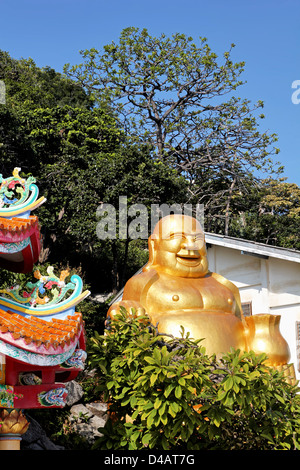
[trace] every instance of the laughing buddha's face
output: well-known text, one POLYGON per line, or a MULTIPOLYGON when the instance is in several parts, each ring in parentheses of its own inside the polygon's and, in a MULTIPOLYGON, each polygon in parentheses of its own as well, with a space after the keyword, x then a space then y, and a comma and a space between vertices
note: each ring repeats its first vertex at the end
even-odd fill
POLYGON ((162 271, 173 276, 195 278, 203 277, 208 271, 208 265, 204 234, 203 230, 199 222, 194 218, 187 216, 174 214, 161 219, 156 226, 150 238, 153 252, 153 265, 158 271, 162 271))

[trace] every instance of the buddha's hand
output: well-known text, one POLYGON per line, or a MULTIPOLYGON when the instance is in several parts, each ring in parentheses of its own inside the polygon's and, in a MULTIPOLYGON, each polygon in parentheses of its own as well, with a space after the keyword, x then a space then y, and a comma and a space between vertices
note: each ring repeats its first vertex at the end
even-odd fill
POLYGON ((145 310, 138 301, 123 300, 113 304, 108 311, 106 320, 105 325, 109 325, 111 321, 118 320, 120 314, 125 314, 129 318, 136 318, 142 322, 146 322, 148 323, 150 319, 145 310))

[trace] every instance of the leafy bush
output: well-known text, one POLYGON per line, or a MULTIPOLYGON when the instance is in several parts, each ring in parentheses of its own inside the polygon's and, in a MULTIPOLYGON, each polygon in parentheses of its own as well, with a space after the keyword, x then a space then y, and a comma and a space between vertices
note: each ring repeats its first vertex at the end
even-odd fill
POLYGON ((105 427, 100 430, 104 435, 95 442, 96 449, 193 449, 238 449, 300 449, 300 404, 297 396, 298 388, 287 383, 282 373, 265 365, 266 356, 232 350, 218 361, 215 356, 208 357, 200 340, 192 340, 182 331, 182 338, 176 338, 159 334, 156 328, 148 322, 146 317, 135 318, 134 311, 130 314, 123 309, 117 319, 108 325, 104 335, 95 334, 88 342, 89 367, 96 369, 98 377, 97 392, 103 394, 105 401, 109 403, 110 417, 105 427))

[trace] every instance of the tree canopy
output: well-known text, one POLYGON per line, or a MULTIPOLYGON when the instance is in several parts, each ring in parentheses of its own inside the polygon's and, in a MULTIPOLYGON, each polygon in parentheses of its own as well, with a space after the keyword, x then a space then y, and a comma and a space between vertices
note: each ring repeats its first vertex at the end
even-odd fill
MULTIPOLYGON (((203 193, 213 194, 212 203, 206 207, 210 226, 212 222, 210 211, 215 212, 215 206, 220 207, 218 222, 222 219, 222 230, 229 235, 229 218, 234 193, 238 192, 247 197, 247 181, 259 182, 258 174, 278 176, 283 169, 272 157, 280 152, 276 145, 277 135, 259 131, 259 123, 265 116, 258 111, 264 106, 261 100, 254 104, 237 96, 237 90, 243 84, 242 77, 244 62, 234 63, 231 57, 234 44, 219 58, 210 48, 206 39, 200 37, 197 45, 192 38, 178 33, 168 38, 164 33, 159 37, 151 37, 147 30, 131 27, 122 30, 118 44, 114 42, 105 46, 102 52, 94 48, 82 51, 83 63, 65 68, 67 75, 83 85, 98 103, 109 103, 114 110, 121 127, 133 137, 153 145, 153 153, 160 159, 175 168, 177 172, 185 177, 189 184, 188 202, 196 203, 199 199, 212 200, 203 193)), ((213 223, 213 230, 217 229, 219 223, 213 223)))
POLYGON ((99 240, 96 231, 97 222, 96 211, 101 201, 117 206, 119 196, 127 196, 129 203, 142 203, 148 206, 152 203, 163 201, 170 204, 175 200, 184 202, 186 192, 184 179, 177 175, 170 167, 151 158, 149 147, 132 141, 117 123, 112 112, 101 107, 90 107, 91 100, 82 87, 52 71, 53 81, 48 78, 49 69, 39 70, 31 60, 16 62, 4 54, 6 61, 2 77, 7 85, 7 98, 5 106, 0 106, 0 162, 3 175, 9 175, 15 166, 19 166, 25 174, 33 174, 37 180, 40 191, 47 199, 47 203, 39 209, 43 244, 41 260, 45 262, 70 264, 83 270, 87 280, 95 290, 108 291, 119 289, 126 278, 135 272, 145 260, 144 252, 146 241, 99 240), (61 94, 67 82, 67 89, 74 87, 68 103, 67 94, 61 94), (17 68, 19 81, 15 86, 11 76, 17 68), (38 96, 32 89, 32 80, 39 91, 38 96), (44 89, 45 76, 50 84, 44 89), (27 100, 22 99, 27 92, 27 100))

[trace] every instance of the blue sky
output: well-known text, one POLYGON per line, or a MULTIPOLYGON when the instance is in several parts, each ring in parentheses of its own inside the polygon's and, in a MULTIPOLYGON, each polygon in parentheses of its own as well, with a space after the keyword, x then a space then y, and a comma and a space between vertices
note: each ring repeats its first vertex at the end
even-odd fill
POLYGON ((277 133, 279 138, 278 145, 281 151, 277 158, 285 167, 285 174, 289 182, 300 184, 300 134, 299 130, 300 104, 292 104, 292 95, 296 90, 292 88, 292 83, 300 78, 300 0, 252 0, 247 2, 242 0, 149 0, 0 0, 0 49, 7 51, 15 59, 32 57, 39 67, 48 65, 61 72, 65 63, 76 64, 81 61, 79 50, 95 47, 100 49, 106 44, 118 40, 121 30, 129 26, 148 29, 151 35, 158 36, 163 32, 168 35, 178 32, 192 36, 196 42, 198 36, 207 37, 211 49, 219 55, 229 49, 231 42, 236 44, 232 57, 236 61, 246 61, 243 79, 248 82, 240 90, 240 95, 254 101, 263 100, 265 104, 263 111, 266 117, 259 130, 277 133))

